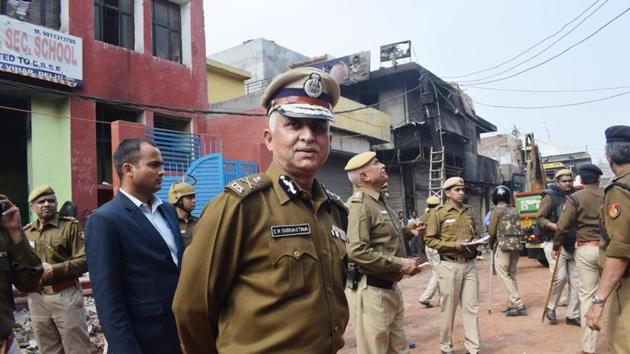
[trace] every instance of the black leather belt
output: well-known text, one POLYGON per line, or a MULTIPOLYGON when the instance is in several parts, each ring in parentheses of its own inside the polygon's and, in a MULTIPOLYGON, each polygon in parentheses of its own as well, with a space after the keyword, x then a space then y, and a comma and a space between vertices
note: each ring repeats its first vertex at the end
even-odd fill
POLYGON ((395 284, 395 282, 385 280, 371 275, 367 275, 367 285, 377 287, 383 289, 391 290, 395 284))
POLYGON ((466 257, 460 256, 458 257, 446 255, 441 255, 440 253, 440 260, 454 262, 461 263, 469 261, 475 259, 475 257, 466 257))

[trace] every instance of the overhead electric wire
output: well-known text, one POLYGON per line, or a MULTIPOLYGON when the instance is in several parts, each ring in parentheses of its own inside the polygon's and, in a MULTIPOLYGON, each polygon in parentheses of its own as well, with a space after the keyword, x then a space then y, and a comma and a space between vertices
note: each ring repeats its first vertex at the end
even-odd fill
POLYGON ((615 90, 626 89, 630 88, 630 85, 597 88, 583 89, 563 89, 547 90, 525 89, 503 88, 487 87, 472 85, 461 84, 462 87, 484 90, 495 91, 507 92, 544 93, 572 93, 587 92, 608 91, 615 90))
POLYGON ((568 26, 574 22, 578 19, 585 13, 589 10, 601 0, 596 0, 584 10, 577 16, 570 21, 564 24, 559 30, 543 39, 520 53, 513 57, 503 62, 491 67, 483 69, 467 74, 463 75, 451 76, 444 76, 444 78, 450 78, 454 79, 467 77, 481 73, 493 70, 511 62, 515 60, 541 44, 554 37, 560 33, 568 26))
POLYGON ((495 108, 512 109, 524 109, 522 110, 531 109, 546 109, 568 107, 575 106, 599 102, 630 94, 630 90, 613 95, 589 100, 575 102, 564 104, 552 105, 530 106, 517 106, 503 105, 489 104, 473 100, 474 103, 483 106, 495 108))
MULTIPOLYGON (((473 103, 483 106, 495 108, 514 109, 548 109, 555 108, 568 107, 582 105, 599 102, 612 99, 629 94, 630 94, 630 90, 608 96, 592 99, 581 101, 555 105, 526 106, 504 105, 492 104, 481 102, 474 100, 469 95, 469 97, 473 103)), ((461 98, 462 96, 456 92, 452 91, 453 86, 446 84, 442 84, 438 82, 430 81, 433 83, 448 89, 450 94, 461 98)), ((450 101, 450 99, 445 96, 437 89, 438 94, 443 98, 448 101, 451 106, 457 108, 450 101)))
POLYGON ((515 65, 511 66, 504 70, 481 78, 467 80, 463 80, 462 83, 473 83, 479 81, 487 80, 492 78, 497 77, 521 66, 531 61, 539 56, 548 50, 567 36, 575 30, 593 15, 606 4, 609 0, 605 0, 605 1, 583 19, 576 25, 563 35, 559 38, 535 54, 515 65))
POLYGON ((490 83, 495 82, 503 81, 517 76, 541 66, 557 58, 590 39, 602 30, 618 19, 629 11, 630 11, 630 7, 629 7, 597 29, 588 36, 555 55, 533 66, 527 68, 516 73, 500 78, 486 81, 478 82, 474 82, 475 85, 481 85, 490 83))

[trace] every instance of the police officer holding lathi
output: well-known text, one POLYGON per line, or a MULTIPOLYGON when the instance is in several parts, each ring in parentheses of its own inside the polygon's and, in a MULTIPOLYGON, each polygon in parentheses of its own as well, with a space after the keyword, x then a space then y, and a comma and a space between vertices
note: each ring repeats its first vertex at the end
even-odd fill
POLYGON ((12 329, 15 322, 13 312, 14 307, 13 296, 13 285, 21 291, 26 292, 35 291, 39 288, 39 284, 43 270, 41 261, 30 245, 22 229, 21 220, 19 211, 6 196, 0 194, 0 354, 20 354, 21 352, 12 329))
POLYGON ((222 192, 206 206, 194 231, 193 241, 184 254, 181 274, 173 306, 183 351, 189 354, 222 353, 336 353, 344 344, 343 334, 349 318, 347 301, 344 292, 346 281, 346 209, 343 203, 318 182, 314 177, 329 155, 331 142, 330 123, 334 117, 332 111, 339 99, 340 87, 327 72, 310 68, 298 68, 287 71, 274 79, 263 94, 262 103, 269 115, 269 128, 264 131, 265 146, 272 152, 273 160, 266 172, 241 178, 229 183, 222 192))
POLYGON ((519 294, 516 276, 518 262, 522 248, 521 242, 523 234, 520 224, 519 216, 515 208, 510 205, 511 197, 511 192, 509 188, 501 185, 495 188, 492 193, 492 200, 495 205, 491 211, 488 232, 491 238, 490 243, 493 249, 496 249, 496 270, 498 278, 506 289, 509 295, 508 306, 505 311, 506 316, 518 316, 526 314, 526 307, 519 294))
POLYGON ((35 336, 41 353, 64 354, 81 354, 88 353, 90 343, 85 315, 83 292, 78 278, 87 271, 87 262, 82 229, 78 221, 71 217, 59 216, 57 210, 57 197, 51 186, 43 185, 33 189, 28 198, 31 208, 37 219, 25 227, 25 234, 34 245, 35 252, 42 261, 43 273, 40 291, 28 293, 28 303, 35 336))
POLYGON ((576 229, 568 229, 561 248, 557 253, 553 250, 555 237, 558 228, 557 223, 567 196, 574 192, 573 183, 573 171, 566 169, 561 169, 554 175, 554 183, 550 187, 543 191, 536 222, 537 222, 536 230, 544 240, 544 252, 549 264, 549 268, 553 277, 556 260, 558 262, 556 274, 551 283, 551 293, 545 311, 545 316, 551 325, 556 325, 557 321, 556 309, 559 302, 563 287, 568 283, 568 305, 566 311, 566 323, 570 325, 581 326, 579 309, 578 282, 574 256, 576 237, 576 229))
POLYGON ((477 227, 474 214, 471 206, 464 204, 465 192, 464 180, 460 177, 452 177, 443 182, 443 190, 447 198, 447 202, 437 208, 431 213, 424 238, 426 245, 437 250, 440 256, 439 274, 440 308, 442 319, 440 334, 440 349, 443 354, 453 354, 452 340, 453 326, 457 306, 462 305, 464 334, 465 338, 464 345, 468 353, 477 354, 480 346, 480 340, 477 314, 478 310, 478 287, 479 283, 475 260, 477 251, 475 245, 467 245, 477 237, 477 227))
POLYGON ((600 249, 603 254, 603 270, 596 290, 592 297, 590 307, 586 315, 587 325, 594 330, 600 330, 602 313, 605 305, 608 317, 607 322, 608 342, 615 354, 630 353, 630 269, 629 265, 630 261, 630 126, 622 126, 609 127, 605 132, 606 140, 606 157, 612 170, 616 177, 610 185, 606 187, 601 219, 604 232, 603 237, 604 241, 600 249))
POLYGON ((417 223, 405 225, 397 220, 395 212, 389 207, 380 187, 389 179, 384 166, 376 157, 375 152, 364 152, 352 157, 345 167, 354 190, 347 203, 349 207, 348 246, 348 254, 351 265, 349 273, 349 286, 346 290, 353 325, 356 335, 358 353, 409 353, 409 344, 406 339, 403 322, 404 306, 402 293, 396 283, 405 275, 413 276, 420 271, 420 265, 426 261, 426 257, 406 258, 405 244, 412 237, 419 234, 419 230, 424 227, 417 223))
POLYGON ((192 241, 194 227, 195 227, 199 219, 192 214, 196 206, 196 192, 194 188, 191 184, 181 181, 179 181, 172 184, 169 189, 168 196, 169 203, 170 203, 175 207, 177 214, 182 237, 183 237, 186 248, 192 241))

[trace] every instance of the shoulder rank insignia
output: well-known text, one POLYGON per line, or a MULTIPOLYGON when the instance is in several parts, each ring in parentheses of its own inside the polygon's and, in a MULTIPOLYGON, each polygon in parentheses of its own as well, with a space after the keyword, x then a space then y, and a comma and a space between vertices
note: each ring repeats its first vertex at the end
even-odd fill
POLYGON ((349 199, 352 203, 353 202, 359 203, 363 201, 363 192, 361 191, 357 191, 359 192, 355 192, 349 199))
POLYGON ((231 191, 240 196, 243 197, 250 194, 255 191, 263 189, 266 187, 271 185, 271 182, 262 174, 256 174, 243 177, 232 181, 228 183, 225 187, 225 191, 231 191))
POLYGON ((279 180, 279 184, 284 191, 290 198, 295 198, 298 194, 298 189, 292 179, 288 176, 284 175, 280 175, 279 180))
POLYGON ((613 204, 610 204, 608 208, 608 216, 612 219, 616 219, 621 213, 621 205, 617 203, 613 204))

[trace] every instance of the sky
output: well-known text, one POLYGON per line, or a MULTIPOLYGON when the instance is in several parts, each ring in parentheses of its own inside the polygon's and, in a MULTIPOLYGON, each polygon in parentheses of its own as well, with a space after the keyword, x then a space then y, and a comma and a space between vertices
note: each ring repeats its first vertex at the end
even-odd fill
POLYGON ((504 106, 529 107, 566 104, 598 99, 630 91, 630 41, 630 10, 581 44, 577 44, 630 7, 628 0, 477 0, 473 1, 433 0, 364 1, 350 0, 341 1, 321 0, 315 2, 280 0, 246 0, 216 1, 204 0, 206 51, 207 55, 236 46, 249 39, 264 38, 310 57, 327 54, 337 57, 370 50, 372 70, 379 68, 378 54, 380 45, 407 40, 411 40, 415 61, 445 80, 483 87, 464 87, 475 102, 475 113, 497 126, 498 133, 511 133, 515 125, 522 134, 532 132, 544 155, 588 150, 595 163, 604 158, 605 128, 618 124, 630 125, 630 94, 590 104, 550 109, 510 109, 485 106, 480 103, 504 106), (502 78, 538 64, 575 45, 572 49, 545 64, 509 79, 491 83, 479 80, 526 61, 520 66, 494 78, 502 78), (455 78, 492 67, 507 61, 560 30, 586 10, 584 14, 566 27, 557 35, 512 61, 495 69, 469 76, 455 78), (620 89, 585 92, 517 92, 488 90, 487 88, 530 90, 588 90, 624 86, 620 89), (533 59, 525 61, 556 41, 557 43, 533 59))

